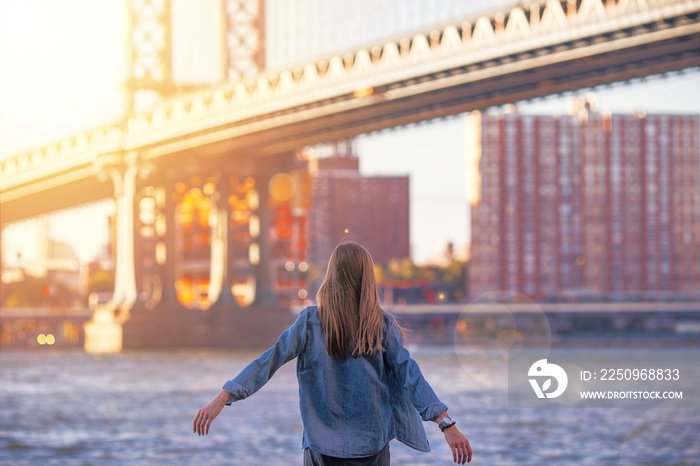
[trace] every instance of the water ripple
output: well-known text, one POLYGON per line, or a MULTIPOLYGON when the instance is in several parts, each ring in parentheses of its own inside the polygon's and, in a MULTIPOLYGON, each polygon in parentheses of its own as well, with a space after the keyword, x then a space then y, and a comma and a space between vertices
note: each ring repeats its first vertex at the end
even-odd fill
MULTIPOLYGON (((249 352, 205 351, 135 352, 99 356, 67 351, 51 353, 24 351, 4 351, 0 360, 0 465, 70 464, 88 465, 156 464, 179 465, 206 464, 301 464, 302 425, 298 409, 297 385, 293 363, 283 367, 266 387, 252 397, 225 409, 206 438, 191 433, 192 420, 197 410, 212 399, 226 380, 233 377, 256 355, 249 352), (270 421, 263 424, 255 421, 262 413, 270 421)), ((413 353, 427 379, 450 408, 450 412, 475 448, 474 464, 502 465, 519 464, 697 464, 700 450, 700 411, 689 409, 563 409, 559 410, 507 409, 504 368, 477 354, 455 355, 446 349, 423 351, 419 349, 413 353)), ((439 430, 432 423, 425 426, 434 452, 418 453, 395 441, 391 446, 392 463, 400 465, 449 464, 452 455, 439 430)))

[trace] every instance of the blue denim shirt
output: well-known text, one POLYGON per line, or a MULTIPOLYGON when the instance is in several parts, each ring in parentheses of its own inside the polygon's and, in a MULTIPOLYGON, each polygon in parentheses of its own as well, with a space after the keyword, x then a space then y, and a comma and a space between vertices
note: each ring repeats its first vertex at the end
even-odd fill
POLYGON ((301 415, 304 429, 302 446, 327 455, 346 458, 370 456, 379 452, 393 437, 419 451, 429 451, 430 447, 421 420, 432 420, 447 409, 423 377, 418 366, 403 344, 399 329, 392 317, 385 315, 384 322, 383 353, 374 355, 343 359, 328 355, 324 330, 315 305, 302 310, 292 326, 283 333, 272 347, 251 363, 238 375, 222 387, 234 396, 233 401, 244 399, 259 390, 283 364, 296 357, 301 415))

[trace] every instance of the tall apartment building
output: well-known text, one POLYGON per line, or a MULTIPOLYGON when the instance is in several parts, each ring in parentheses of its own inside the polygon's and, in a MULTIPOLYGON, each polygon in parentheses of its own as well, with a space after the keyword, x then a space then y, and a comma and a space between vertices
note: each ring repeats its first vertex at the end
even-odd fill
POLYGON ((512 114, 484 115, 474 112, 467 117, 467 150, 472 218, 471 260, 468 280, 471 297, 493 290, 515 290, 535 299, 665 299, 700 295, 700 196, 699 115, 603 115, 594 111, 594 101, 579 101, 574 114, 559 117, 512 114))
POLYGON ((308 229, 310 260, 318 265, 320 273, 324 270, 331 253, 338 243, 345 240, 357 241, 368 249, 376 263, 383 263, 394 257, 406 257, 410 256, 409 231, 409 176, 361 176, 359 170, 359 160, 352 152, 352 144, 328 157, 312 159, 315 175, 312 184, 312 205, 310 209, 308 229))

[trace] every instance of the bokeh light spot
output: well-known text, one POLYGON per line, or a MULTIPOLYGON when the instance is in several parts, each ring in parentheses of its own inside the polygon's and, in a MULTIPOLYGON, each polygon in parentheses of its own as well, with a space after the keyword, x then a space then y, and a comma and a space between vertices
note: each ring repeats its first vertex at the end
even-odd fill
POLYGON ((282 202, 290 200, 296 192, 297 187, 296 182, 292 176, 286 173, 278 173, 271 178, 269 184, 269 189, 270 195, 275 201, 282 202))

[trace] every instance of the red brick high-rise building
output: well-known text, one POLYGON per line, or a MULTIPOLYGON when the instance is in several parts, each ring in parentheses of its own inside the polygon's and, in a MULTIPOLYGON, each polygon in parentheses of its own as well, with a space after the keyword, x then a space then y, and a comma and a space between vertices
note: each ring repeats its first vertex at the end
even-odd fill
POLYGON ((409 176, 361 176, 359 170, 359 160, 352 152, 352 144, 348 143, 329 157, 311 159, 312 169, 315 174, 312 184, 312 205, 310 210, 308 231, 310 258, 319 268, 319 272, 323 272, 331 253, 337 244, 344 240, 356 241, 368 249, 376 263, 386 263, 390 258, 406 257, 410 256, 409 229, 409 176))
POLYGON ((700 296, 700 194, 699 115, 602 115, 591 109, 592 100, 579 100, 574 114, 558 117, 512 114, 484 115, 475 112, 467 117, 468 163, 471 180, 472 229, 469 292, 472 297, 488 291, 515 290, 537 300, 556 299, 663 299, 700 296))

